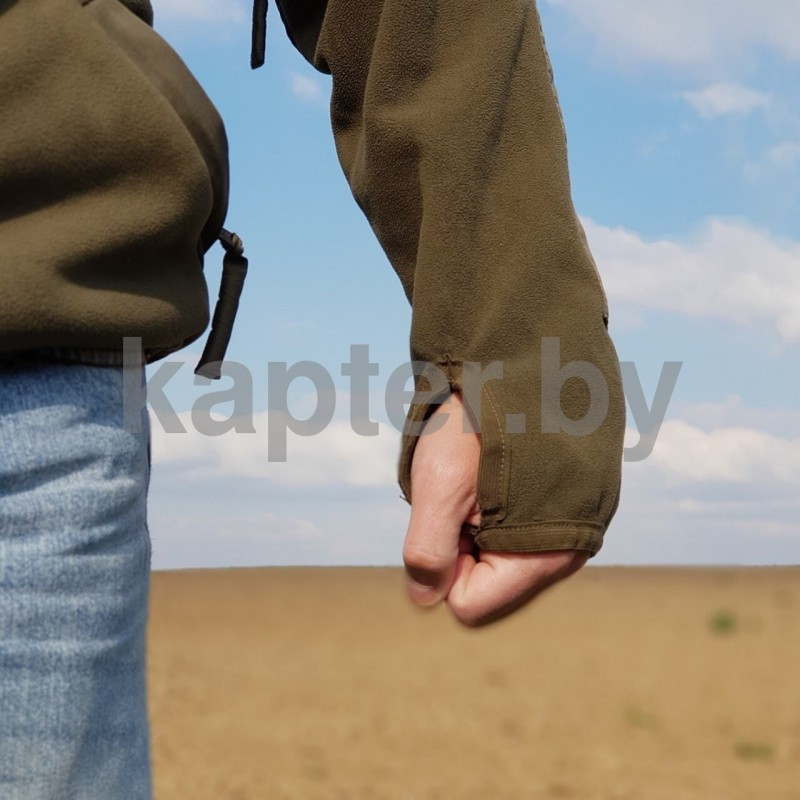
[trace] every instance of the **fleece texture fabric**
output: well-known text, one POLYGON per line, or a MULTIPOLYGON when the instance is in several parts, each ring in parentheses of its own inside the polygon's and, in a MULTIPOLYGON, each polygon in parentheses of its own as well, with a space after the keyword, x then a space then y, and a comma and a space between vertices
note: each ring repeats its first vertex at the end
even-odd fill
MULTIPOLYGON (((412 305, 411 356, 420 366, 399 459, 399 483, 407 500, 412 501, 410 471, 420 426, 451 390, 461 390, 481 431, 481 454, 478 481, 481 525, 470 529, 479 548, 502 551, 583 550, 595 555, 618 504, 624 427, 624 401, 617 358, 607 330, 608 313, 604 291, 571 199, 564 128, 534 0, 280 0, 278 5, 291 39, 310 64, 333 77, 331 118, 338 155, 355 199, 368 218, 412 305)), ((200 336, 208 321, 208 299, 202 271, 203 255, 222 225, 227 199, 227 149, 222 123, 205 94, 173 51, 150 29, 151 9, 141 0, 0 0, 0 355, 38 348, 120 349, 123 336, 142 336, 148 361, 163 356, 200 336)))
POLYGON ((333 76, 331 117, 338 154, 353 193, 399 277, 412 308, 411 359, 421 365, 402 445, 398 480, 407 500, 412 501, 410 470, 421 424, 453 389, 463 393, 482 435, 477 497, 483 513, 480 526, 471 529, 480 548, 502 551, 583 550, 595 555, 618 504, 625 417, 624 399, 617 357, 607 330, 608 312, 604 290, 571 199, 565 133, 535 0, 374 0, 278 0, 291 40, 315 68, 333 76))
POLYGON ((227 146, 223 124, 212 104, 175 52, 149 26, 153 11, 145 0, 93 0, 1 0, 0 5, 0 345, 0 354, 40 348, 80 348, 119 352, 124 336, 141 337, 147 361, 168 354, 200 336, 209 321, 208 296, 202 272, 204 251, 213 243, 224 221, 228 191, 227 146))

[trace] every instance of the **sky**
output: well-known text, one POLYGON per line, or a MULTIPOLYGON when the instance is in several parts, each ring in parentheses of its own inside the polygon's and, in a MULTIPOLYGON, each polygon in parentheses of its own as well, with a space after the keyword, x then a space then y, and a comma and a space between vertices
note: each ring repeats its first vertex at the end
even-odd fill
MULTIPOLYGON (((652 403, 665 362, 681 362, 680 372, 650 456, 624 464, 621 505, 594 564, 800 564, 800 21, 795 0, 650 0, 538 0, 567 131, 573 196, 610 300, 610 329, 621 361, 634 363, 648 404, 652 403)), ((228 356, 252 375, 252 427, 209 437, 193 423, 191 407, 242 383, 234 377, 199 387, 192 379, 200 344, 169 358, 176 370, 162 391, 185 433, 170 432, 176 421, 154 413, 150 521, 154 568, 319 564, 398 564, 409 513, 394 477, 400 437, 388 418, 384 392, 389 375, 407 361, 410 311, 397 278, 350 193, 337 160, 327 114, 331 79, 318 73, 291 47, 274 6, 269 15, 266 66, 249 70, 249 6, 233 0, 154 0, 156 27, 185 60, 225 118, 231 152, 231 203, 226 225, 243 236, 251 266, 228 356), (269 460, 267 429, 282 419, 267 395, 276 385, 269 364, 321 363, 334 380, 334 420, 315 436, 288 435, 286 461, 269 460), (367 345, 380 374, 371 379, 370 415, 379 425, 378 436, 357 435, 351 428, 349 382, 340 372, 352 345, 367 345)), ((300 418, 313 412, 317 395, 307 378, 291 384, 288 412, 300 418)), ((207 257, 206 274, 215 292, 222 252, 214 248, 207 257)), ((235 410, 222 394, 214 408, 221 423, 235 410)), ((640 438, 629 413, 628 448, 640 438)))

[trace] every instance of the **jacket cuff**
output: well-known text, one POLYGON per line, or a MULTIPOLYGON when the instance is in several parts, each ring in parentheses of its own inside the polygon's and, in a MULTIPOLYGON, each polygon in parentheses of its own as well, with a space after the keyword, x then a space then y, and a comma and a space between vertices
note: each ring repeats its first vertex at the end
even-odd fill
POLYGON ((611 397, 610 412, 593 433, 579 437, 566 432, 546 433, 534 422, 541 417, 542 408, 529 390, 539 376, 528 358, 528 369, 516 370, 494 380, 482 380, 477 365, 456 361, 447 355, 431 363, 417 362, 414 399, 409 410, 403 432, 397 478, 406 501, 412 503, 411 470, 415 448, 429 416, 455 392, 459 393, 481 436, 481 451, 477 481, 477 497, 481 512, 480 526, 464 525, 464 532, 472 534, 480 550, 502 552, 537 552, 559 550, 583 550, 593 556, 602 548, 605 531, 616 510, 619 498, 624 410, 621 386, 611 358, 607 359, 605 372, 611 397), (514 415, 506 412, 512 408, 524 408, 528 402, 528 430, 514 433, 514 415))
POLYGON ((474 534, 476 543, 482 550, 506 552, 536 552, 558 550, 575 550, 586 551, 593 557, 602 548, 604 528, 601 524, 584 521, 548 521, 517 525, 477 528, 474 534))

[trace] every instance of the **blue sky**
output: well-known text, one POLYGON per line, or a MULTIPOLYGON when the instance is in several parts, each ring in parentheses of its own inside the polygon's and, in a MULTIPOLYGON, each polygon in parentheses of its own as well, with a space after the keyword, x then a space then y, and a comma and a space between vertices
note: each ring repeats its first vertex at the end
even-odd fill
MULTIPOLYGON (((611 328, 621 360, 635 362, 649 402, 665 360, 684 364, 655 448, 648 460, 625 464, 622 504, 596 563, 800 563, 800 22, 794 0, 713 0, 640 3, 636 0, 541 0, 539 5, 568 133, 573 195, 610 298, 611 328)), ((398 434, 385 420, 383 393, 387 376, 406 360, 410 314, 401 287, 354 201, 338 166, 328 120, 329 78, 317 73, 291 48, 274 7, 270 12, 266 67, 249 71, 249 8, 230 0, 155 0, 156 26, 190 66, 226 119, 231 151, 232 195, 227 225, 244 238, 252 266, 228 357, 247 365, 254 377, 255 432, 206 437, 193 430, 188 413, 198 396, 231 386, 195 387, 191 376, 199 345, 178 356, 188 362, 164 390, 186 421, 187 434, 166 434, 155 420, 150 522, 155 568, 273 564, 398 564, 408 512, 394 481, 398 434), (307 360, 322 363, 337 382, 336 417, 321 435, 290 438, 286 463, 268 463, 266 447, 267 362, 307 360), (382 423, 378 437, 359 437, 349 429, 347 380, 338 374, 352 344, 366 344, 382 372, 372 380, 371 416, 382 423)), ((314 407, 309 383, 297 381, 290 408, 298 415, 314 407)), ((221 254, 212 250, 207 261, 209 284, 215 291, 221 254)))

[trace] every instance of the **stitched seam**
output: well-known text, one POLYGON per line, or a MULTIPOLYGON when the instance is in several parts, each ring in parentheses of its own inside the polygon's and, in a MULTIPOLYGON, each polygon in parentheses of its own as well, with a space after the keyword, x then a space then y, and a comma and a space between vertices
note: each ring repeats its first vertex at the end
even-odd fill
MULTIPOLYGON (((500 438, 500 447, 501 451, 499 475, 497 490, 501 495, 504 484, 506 453, 506 446, 505 439, 497 410, 491 393, 487 385, 486 395, 497 426, 498 434, 500 438)), ((504 514, 507 498, 498 498, 501 513, 504 514)))
POLYGON ((585 521, 558 521, 554 522, 535 522, 524 524, 489 526, 480 529, 478 532, 483 533, 491 531, 532 530, 541 529, 574 529, 594 531, 603 531, 604 527, 603 524, 585 521))

